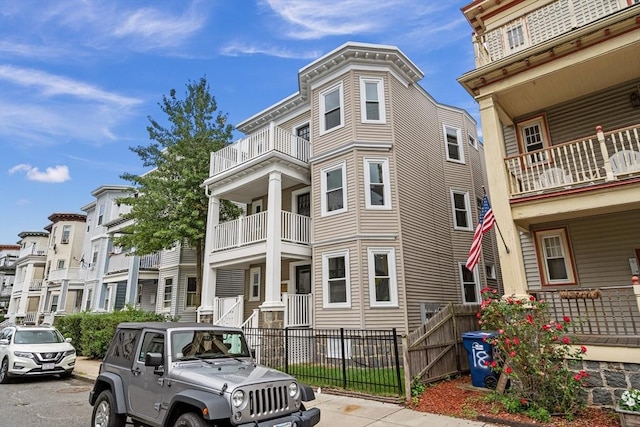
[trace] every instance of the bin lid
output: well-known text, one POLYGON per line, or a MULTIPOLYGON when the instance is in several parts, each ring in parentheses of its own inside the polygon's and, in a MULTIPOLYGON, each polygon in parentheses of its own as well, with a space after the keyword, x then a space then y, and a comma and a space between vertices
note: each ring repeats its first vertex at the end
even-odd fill
POLYGON ((496 335, 498 333, 494 331, 471 331, 469 332, 462 333, 462 338, 475 339, 479 339, 491 337, 496 335))

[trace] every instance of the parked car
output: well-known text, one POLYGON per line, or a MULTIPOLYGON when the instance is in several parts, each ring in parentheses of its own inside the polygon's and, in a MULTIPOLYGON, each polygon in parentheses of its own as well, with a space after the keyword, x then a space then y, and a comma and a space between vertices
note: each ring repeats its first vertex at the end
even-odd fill
POLYGON ((11 377, 51 375, 59 375, 64 378, 70 377, 75 367, 76 351, 71 342, 71 338, 66 338, 53 326, 19 326, 13 325, 0 330, 0 383, 7 383, 11 377))
POLYGON ((91 426, 96 427, 123 427, 129 416, 134 426, 160 426, 179 427, 229 426, 310 427, 320 422, 320 410, 316 408, 306 409, 303 402, 315 399, 313 390, 289 375, 255 363, 241 329, 196 323, 146 322, 146 323, 120 323, 107 351, 89 399, 93 409, 91 426))

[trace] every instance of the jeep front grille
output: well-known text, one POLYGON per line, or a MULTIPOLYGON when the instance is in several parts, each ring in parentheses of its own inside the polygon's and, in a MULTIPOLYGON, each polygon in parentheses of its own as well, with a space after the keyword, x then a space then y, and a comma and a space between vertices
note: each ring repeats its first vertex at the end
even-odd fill
POLYGON ((250 415, 253 417, 259 417, 276 413, 288 410, 289 406, 287 390, 287 386, 281 385, 254 390, 249 392, 249 405, 250 415))

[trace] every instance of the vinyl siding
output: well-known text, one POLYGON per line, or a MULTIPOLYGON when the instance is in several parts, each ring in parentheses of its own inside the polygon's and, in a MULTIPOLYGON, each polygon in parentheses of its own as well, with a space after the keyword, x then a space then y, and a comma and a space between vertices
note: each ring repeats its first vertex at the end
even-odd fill
POLYGON ((342 327, 354 329, 360 329, 364 328, 363 314, 364 310, 362 292, 362 282, 359 278, 359 273, 365 267, 361 264, 362 260, 358 254, 359 250, 357 242, 353 241, 345 244, 327 245, 320 247, 314 247, 313 252, 313 285, 315 322, 314 327, 319 328, 331 328, 342 327), (349 249, 350 288, 351 308, 323 308, 323 284, 322 263, 323 253, 346 250, 349 249))
POLYGON ((354 104, 353 95, 353 72, 348 72, 311 91, 312 107, 312 126, 313 156, 317 156, 332 150, 352 141, 353 137, 354 104), (332 130, 320 136, 320 120, 324 119, 320 112, 320 93, 341 81, 343 82, 343 92, 344 126, 340 128, 332 130))
POLYGON ((311 114, 309 110, 303 113, 292 118, 286 119, 286 121, 278 123, 278 127, 279 127, 290 133, 294 133, 294 127, 297 127, 305 123, 310 121, 311 114))
POLYGON ((420 302, 462 302, 458 262, 465 262, 474 232, 453 230, 453 222, 450 189, 469 192, 472 216, 472 227, 477 221, 475 202, 476 193, 482 189, 482 172, 469 166, 480 162, 479 153, 468 144, 467 134, 477 135, 473 122, 465 118, 462 112, 439 106, 422 93, 412 87, 406 88, 396 81, 391 80, 395 160, 397 164, 397 182, 401 223, 402 264, 405 275, 408 325, 410 330, 420 325, 420 302), (460 129, 465 159, 465 164, 446 161, 443 123, 460 129))
POLYGON ((353 89, 353 99, 355 140, 360 141, 390 141, 392 137, 392 127, 390 117, 391 112, 389 101, 390 97, 389 84, 389 73, 374 72, 356 71, 351 74, 353 89), (362 123, 361 93, 360 88, 360 77, 366 77, 383 78, 383 92, 385 104, 384 105, 386 113, 386 124, 368 123, 362 123))
MULTIPOLYGON (((539 225, 535 229, 552 228, 558 226, 566 226, 568 230, 568 235, 575 261, 579 286, 586 288, 606 286, 626 285, 630 284, 631 272, 628 259, 634 257, 634 249, 640 248, 640 210, 636 210, 591 217, 579 218, 564 222, 557 222, 539 225)), ((522 240, 528 284, 529 288, 540 288, 539 271, 533 241, 533 234, 522 234, 522 240)))

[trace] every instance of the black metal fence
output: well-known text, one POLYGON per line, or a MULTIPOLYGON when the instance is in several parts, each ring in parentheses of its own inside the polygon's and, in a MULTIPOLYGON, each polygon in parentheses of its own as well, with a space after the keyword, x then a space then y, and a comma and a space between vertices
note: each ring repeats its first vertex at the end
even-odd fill
POLYGON ((245 334, 249 345, 259 363, 291 374, 300 381, 311 385, 323 387, 333 387, 370 394, 389 396, 400 396, 404 393, 399 340, 396 329, 388 330, 310 329, 281 329, 245 328, 245 334))

